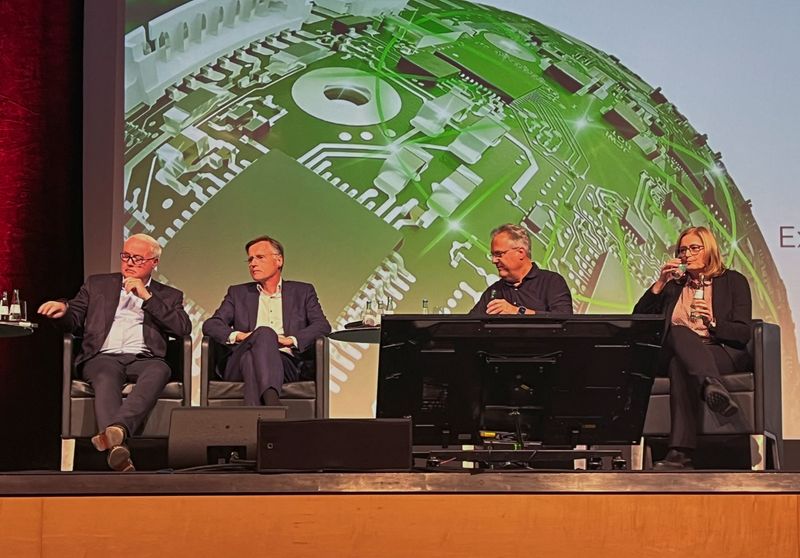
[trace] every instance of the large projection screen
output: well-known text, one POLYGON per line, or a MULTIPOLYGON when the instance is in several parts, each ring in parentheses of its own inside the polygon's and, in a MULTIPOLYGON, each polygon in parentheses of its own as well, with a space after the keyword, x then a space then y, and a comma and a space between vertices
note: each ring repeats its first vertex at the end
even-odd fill
MULTIPOLYGON (((130 233, 148 232, 165 246, 157 278, 184 290, 197 339, 200 325, 218 306, 227 285, 248 280, 242 245, 261 233, 276 237, 286 245, 286 278, 314 282, 334 330, 360 317, 367 301, 390 303, 399 312, 419 312, 423 299, 440 312, 464 313, 496 275, 488 256, 488 231, 502 222, 520 223, 531 232, 534 261, 567 277, 578 313, 628 313, 673 247, 679 231, 689 225, 708 225, 721 241, 726 263, 746 275, 753 289, 754 316, 781 324, 783 335, 784 434, 800 437, 799 384, 793 310, 799 300, 796 222, 792 183, 798 143, 790 97, 798 82, 792 42, 800 17, 797 3, 620 1, 599 3, 588 0, 473 3, 463 0, 115 0, 87 0, 87 110, 94 123, 86 127, 87 211, 86 272, 114 270, 119 242, 130 233)), ((332 392, 342 398, 369 349, 334 350, 332 392)))

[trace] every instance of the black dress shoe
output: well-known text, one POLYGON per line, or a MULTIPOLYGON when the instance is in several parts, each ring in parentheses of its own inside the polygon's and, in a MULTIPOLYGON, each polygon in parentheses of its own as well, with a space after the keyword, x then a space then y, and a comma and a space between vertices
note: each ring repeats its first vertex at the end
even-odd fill
POLYGON ((664 460, 658 461, 653 466, 654 470, 663 471, 675 471, 690 470, 694 469, 693 465, 692 458, 684 452, 673 448, 669 450, 664 460))
POLYGON ((703 393, 706 403, 710 410, 724 417, 729 417, 735 414, 739 411, 738 405, 734 401, 730 394, 721 382, 716 378, 707 378, 703 393))

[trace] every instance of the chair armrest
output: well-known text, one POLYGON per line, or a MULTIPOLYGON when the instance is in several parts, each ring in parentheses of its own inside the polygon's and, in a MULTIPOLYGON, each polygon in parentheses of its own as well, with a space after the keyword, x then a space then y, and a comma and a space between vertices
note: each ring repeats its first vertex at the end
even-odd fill
POLYGON ((183 393, 183 399, 182 406, 189 406, 191 403, 191 366, 192 340, 190 335, 176 337, 170 337, 167 342, 167 352, 165 359, 171 369, 170 381, 180 381, 184 386, 183 393))
POLYGON ((70 333, 65 333, 63 337, 62 356, 62 437, 69 437, 70 429, 71 405, 71 384, 74 374, 74 366, 75 354, 80 344, 81 338, 77 337, 70 333))
POLYGON ((186 407, 191 406, 192 388, 192 339, 189 334, 178 339, 181 345, 180 352, 181 355, 180 360, 181 362, 180 371, 182 378, 184 395, 182 405, 186 407))
POLYGON ((782 440, 781 344, 781 336, 780 327, 776 324, 761 322, 756 322, 753 328, 753 362, 755 393, 754 401, 755 411, 755 428, 757 432, 768 432, 776 436, 777 440, 782 440))
POLYGON ((316 418, 328 418, 330 413, 329 406, 329 393, 330 389, 329 382, 330 375, 329 358, 330 342, 327 336, 317 338, 315 347, 316 351, 316 374, 315 378, 316 388, 316 418))
POLYGON ((214 364, 215 341, 210 336, 203 336, 201 343, 200 387, 200 406, 208 406, 208 395, 210 378, 214 372, 209 370, 214 364))

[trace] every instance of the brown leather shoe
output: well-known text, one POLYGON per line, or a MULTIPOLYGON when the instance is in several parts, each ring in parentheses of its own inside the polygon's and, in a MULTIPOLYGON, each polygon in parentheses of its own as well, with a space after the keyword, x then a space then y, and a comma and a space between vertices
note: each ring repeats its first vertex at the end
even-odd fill
POLYGON ((110 449, 107 456, 107 463, 112 470, 120 472, 126 472, 135 471, 135 468, 130 457, 130 451, 126 445, 117 445, 110 449))
POLYGON ((136 471, 130 457, 130 450, 124 443, 127 436, 124 428, 118 425, 110 425, 91 439, 93 446, 99 451, 108 451, 107 456, 107 464, 113 470, 121 472, 136 471))
POLYGON ((94 447, 99 451, 105 451, 113 448, 113 447, 122 445, 127 437, 123 427, 116 425, 111 425, 103 429, 105 430, 92 437, 91 441, 94 447))

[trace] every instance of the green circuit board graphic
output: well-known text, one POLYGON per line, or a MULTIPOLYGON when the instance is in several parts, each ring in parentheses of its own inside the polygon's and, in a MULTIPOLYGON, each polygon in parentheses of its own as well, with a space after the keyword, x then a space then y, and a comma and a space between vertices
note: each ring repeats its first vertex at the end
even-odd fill
POLYGON ((368 301, 390 301, 396 312, 418 313, 425 298, 438 312, 465 313, 497 275, 488 255, 490 229, 509 221, 530 231, 534 261, 563 275, 571 288, 577 313, 628 313, 671 252, 680 230, 691 225, 708 225, 720 240, 727 265, 744 273, 753 289, 754 316, 784 324, 785 368, 795 364, 794 330, 786 290, 750 207, 717 153, 658 88, 649 85, 616 58, 533 19, 462 0, 301 1, 181 2, 126 35, 125 235, 146 231, 164 245, 160 277, 184 291, 196 326, 218 306, 227 285, 248 280, 243 243, 253 236, 269 233, 287 246, 285 277, 314 283, 334 330, 360 318, 368 301))

